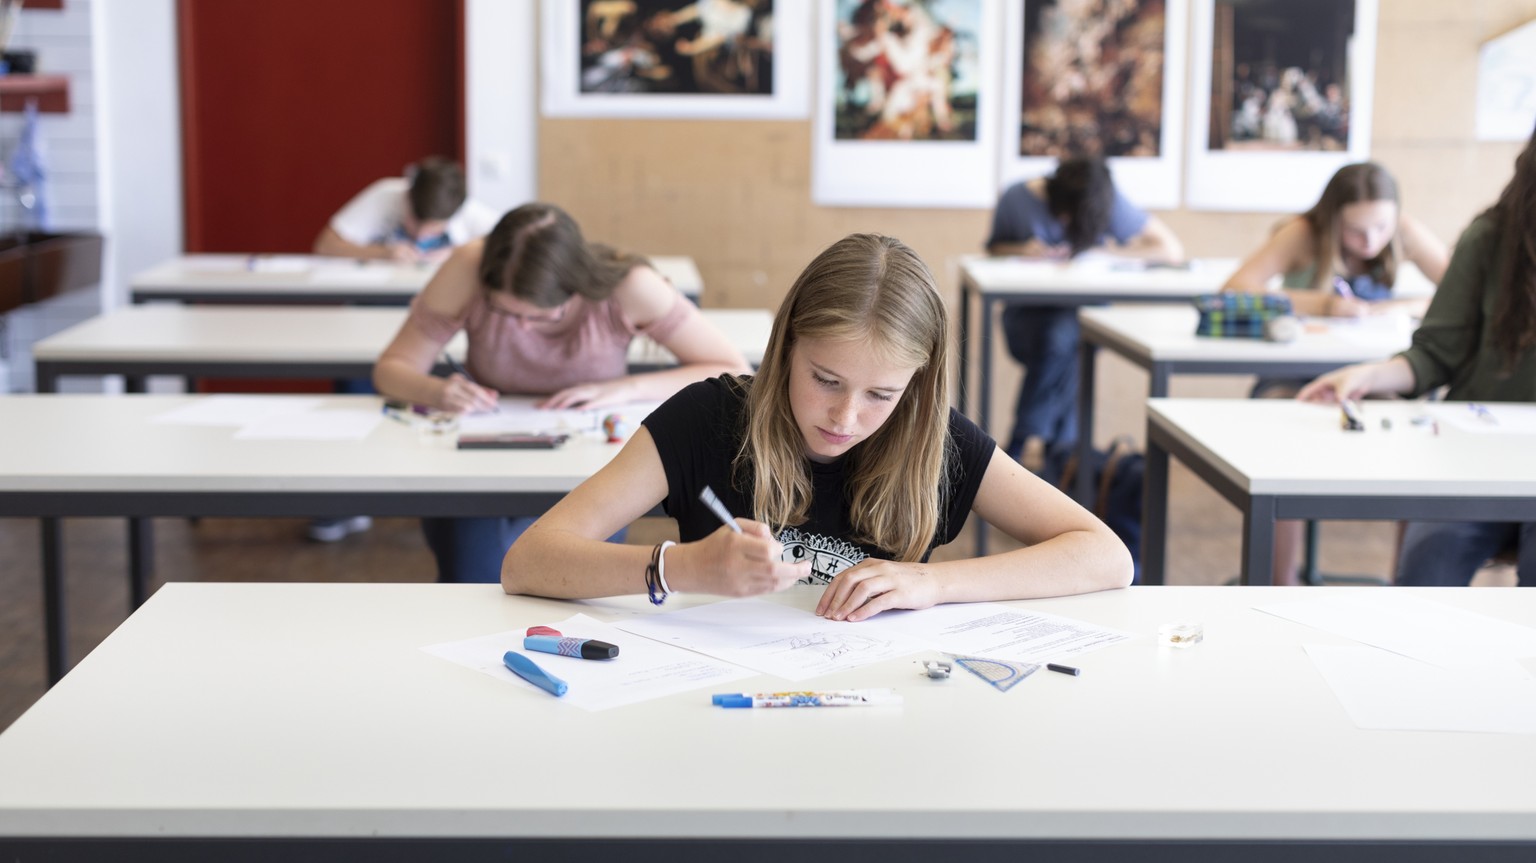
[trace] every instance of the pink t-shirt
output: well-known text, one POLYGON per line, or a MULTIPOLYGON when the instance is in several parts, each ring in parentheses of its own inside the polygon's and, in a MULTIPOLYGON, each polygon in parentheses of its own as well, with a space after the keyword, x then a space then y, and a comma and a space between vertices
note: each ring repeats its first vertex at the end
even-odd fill
POLYGON ((546 395, 573 385, 618 378, 627 374, 627 350, 634 335, 644 334, 663 342, 699 313, 696 307, 680 294, 667 312, 646 327, 637 327, 625 317, 615 299, 591 300, 578 295, 572 298, 561 321, 523 327, 518 321, 493 311, 484 292, 479 290, 463 314, 455 318, 437 314, 413 300, 407 323, 437 343, 445 344, 462 328, 468 339, 467 369, 478 383, 504 394, 546 395))

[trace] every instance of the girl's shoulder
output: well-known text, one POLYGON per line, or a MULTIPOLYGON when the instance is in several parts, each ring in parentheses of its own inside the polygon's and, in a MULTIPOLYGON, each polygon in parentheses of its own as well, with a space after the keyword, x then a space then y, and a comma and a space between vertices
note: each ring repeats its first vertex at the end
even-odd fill
POLYGON ((418 301, 429 310, 448 317, 456 317, 465 312, 478 296, 481 288, 480 270, 484 249, 484 239, 477 239, 458 247, 447 258, 420 293, 418 301))

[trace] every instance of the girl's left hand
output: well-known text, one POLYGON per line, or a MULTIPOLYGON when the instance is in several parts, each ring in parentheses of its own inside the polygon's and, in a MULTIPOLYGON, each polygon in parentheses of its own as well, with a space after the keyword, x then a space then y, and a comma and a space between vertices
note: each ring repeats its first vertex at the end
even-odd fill
POLYGON ((931 607, 939 601, 937 580, 927 565, 879 560, 870 558, 838 574, 827 587, 817 605, 816 614, 830 620, 862 621, 888 609, 919 609, 931 607))
POLYGON ((581 384, 560 390, 535 406, 541 409, 586 408, 595 408, 624 403, 633 400, 632 388, 624 378, 607 381, 581 384))

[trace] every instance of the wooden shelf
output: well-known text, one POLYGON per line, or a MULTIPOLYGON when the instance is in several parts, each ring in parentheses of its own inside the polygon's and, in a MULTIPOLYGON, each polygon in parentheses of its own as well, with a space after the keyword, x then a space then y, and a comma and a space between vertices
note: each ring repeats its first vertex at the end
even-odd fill
POLYGON ((18 112, 24 110, 28 99, 36 98, 40 112, 51 113, 68 113, 70 109, 69 90, 69 77, 64 75, 2 75, 0 79, 0 111, 18 112))

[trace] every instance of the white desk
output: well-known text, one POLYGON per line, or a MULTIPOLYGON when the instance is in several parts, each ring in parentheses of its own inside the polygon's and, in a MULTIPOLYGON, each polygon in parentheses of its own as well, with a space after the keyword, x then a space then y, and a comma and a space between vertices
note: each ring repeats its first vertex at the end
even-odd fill
MULTIPOLYGON (((203 427, 153 423, 150 419, 202 396, 0 396, 0 493, 0 517, 42 518, 42 553, 50 679, 58 679, 66 669, 60 517, 128 517, 134 519, 130 536, 133 603, 137 605, 146 595, 152 560, 150 516, 473 516, 540 514, 611 459, 621 446, 579 436, 557 450, 447 450, 421 446, 414 429, 386 420, 363 441, 235 440, 231 427, 203 427)), ((382 400, 373 396, 339 396, 327 400, 325 406, 378 408, 382 400)))
MULTIPOLYGON (((579 604, 503 596, 496 585, 168 584, 0 736, 0 851, 9 859, 47 851, 106 859, 132 851, 153 859, 224 859, 228 847, 289 860, 362 859, 407 847, 420 859, 975 861, 1027 860, 1333 861, 1528 860, 1536 853, 1536 736, 1375 731, 1356 728, 1299 645, 1354 643, 1254 610, 1251 606, 1302 597, 1304 588, 1141 587, 1027 605, 1125 630, 1135 639, 1076 659, 1082 677, 1041 672, 1001 694, 958 668, 947 682, 921 678, 911 657, 815 679, 814 688, 894 686, 906 700, 901 708, 729 711, 709 706, 708 689, 593 714, 424 654, 422 646, 557 621, 578 611, 609 620, 650 611, 641 596, 579 604), (1156 626, 1186 617, 1203 620, 1208 640, 1185 652, 1156 647, 1156 626)), ((1427 599, 1536 626, 1536 592, 1507 589, 1434 589, 1427 599)), ((749 692, 786 688, 779 679, 760 675, 722 688, 749 692)), ((775 599, 809 608, 819 591, 801 587, 775 599)))
MULTIPOLYGON (((1358 319, 1310 319, 1303 322, 1304 332, 1295 342, 1283 344, 1256 339, 1196 337, 1199 314, 1193 307, 1136 305, 1120 305, 1111 307, 1079 309, 1078 317, 1081 326, 1078 460, 1085 465, 1093 441, 1096 356, 1101 348, 1119 355, 1148 372, 1150 397, 1167 397, 1170 377, 1175 374, 1255 374, 1268 377, 1311 378, 1347 364, 1385 359, 1409 346, 1415 324, 1405 315, 1387 315, 1358 319)), ((1088 499, 1092 477, 1086 470, 1079 475, 1076 493, 1079 501, 1088 499)))
MULTIPOLYGON (((301 255, 192 254, 176 257, 131 277, 129 294, 133 303, 161 300, 180 302, 255 304, 339 304, 404 306, 423 288, 435 272, 436 266, 301 255)), ((684 256, 650 256, 653 267, 696 303, 703 290, 703 281, 692 258, 684 256)))
MULTIPOLYGON (((1367 429, 1361 433, 1341 430, 1339 407, 1269 399, 1151 399, 1148 403, 1147 504, 1144 509, 1143 562, 1147 583, 1160 584, 1164 575, 1167 519, 1169 455, 1175 456, 1243 512, 1242 580, 1246 583, 1271 580, 1274 527, 1276 519, 1401 519, 1442 521, 1536 521, 1536 435, 1467 432, 1441 421, 1437 435, 1410 421, 1426 408, 1417 402, 1367 401, 1362 407, 1367 429), (1390 419, 1391 430, 1381 428, 1382 418, 1390 419)), ((1430 407, 1455 409, 1457 403, 1439 403, 1430 407)))
MULTIPOLYGON (((60 376, 124 374, 131 390, 141 391, 145 376, 274 377, 336 379, 369 377, 380 352, 390 343, 407 314, 399 308, 182 306, 160 304, 121 308, 86 321, 38 342, 33 350, 39 392, 56 392, 60 376)), ((772 327, 772 312, 758 309, 704 309, 702 315, 722 330, 754 366, 761 361, 772 327)), ((676 364, 675 356, 644 336, 631 342, 629 357, 631 370, 647 370, 676 364)), ((447 352, 458 360, 464 357, 465 340, 461 332, 447 345, 447 352)))
POLYGON ((1013 257, 975 257, 961 261, 961 305, 959 318, 960 376, 959 410, 967 414, 967 398, 971 295, 979 298, 980 347, 977 422, 989 432, 994 324, 998 305, 1063 306, 1072 307, 1117 302, 1184 302, 1200 294, 1217 292, 1238 265, 1235 259, 1194 260, 1185 268, 1145 268, 1134 262, 1095 257, 1071 263, 1034 261, 1013 257))

